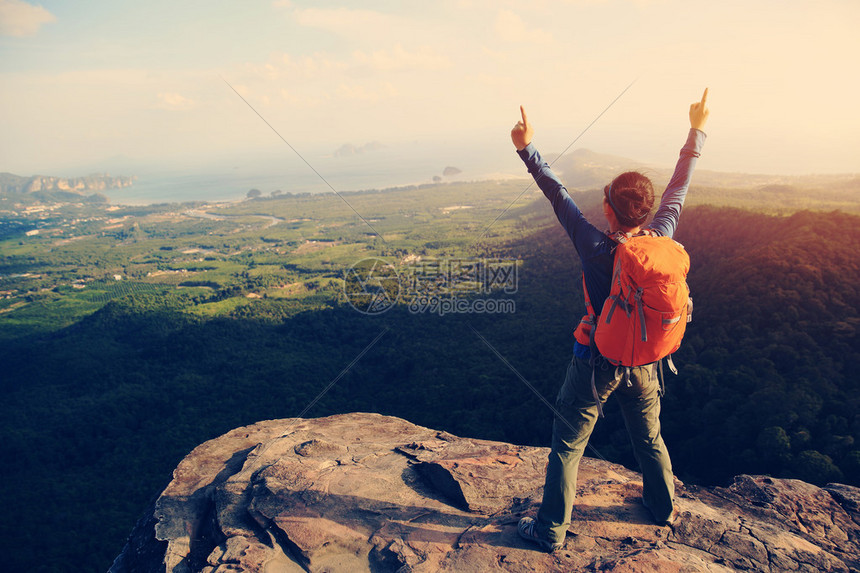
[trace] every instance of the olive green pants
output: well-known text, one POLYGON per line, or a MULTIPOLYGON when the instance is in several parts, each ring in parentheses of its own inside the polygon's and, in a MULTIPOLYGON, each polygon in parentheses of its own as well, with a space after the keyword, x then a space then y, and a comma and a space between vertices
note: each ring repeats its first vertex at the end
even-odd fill
MULTIPOLYGON (((592 368, 587 361, 574 357, 569 365, 565 380, 556 400, 557 415, 554 420, 551 452, 549 456, 542 503, 537 516, 537 533, 554 543, 563 541, 570 522, 577 481, 578 466, 598 417, 598 411, 591 387, 592 368)), ((660 388, 655 364, 631 368, 629 383, 622 377, 616 379, 616 368, 600 357, 597 361, 595 372, 595 385, 601 405, 614 393, 619 401, 636 458, 643 474, 643 501, 658 522, 669 518, 673 510, 674 485, 671 462, 660 432, 660 388)))

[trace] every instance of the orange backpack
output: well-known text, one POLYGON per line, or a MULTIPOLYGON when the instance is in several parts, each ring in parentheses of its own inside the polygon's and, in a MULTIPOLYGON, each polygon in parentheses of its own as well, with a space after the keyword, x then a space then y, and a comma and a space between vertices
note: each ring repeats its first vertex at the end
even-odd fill
POLYGON ((601 355, 614 365, 628 367, 639 366, 655 362, 673 353, 679 348, 688 322, 691 318, 692 301, 686 279, 690 264, 689 257, 682 245, 670 238, 657 235, 652 230, 645 230, 636 235, 619 232, 611 236, 617 243, 611 289, 599 315, 595 317, 586 291, 587 314, 574 334, 580 343, 596 346, 601 355))

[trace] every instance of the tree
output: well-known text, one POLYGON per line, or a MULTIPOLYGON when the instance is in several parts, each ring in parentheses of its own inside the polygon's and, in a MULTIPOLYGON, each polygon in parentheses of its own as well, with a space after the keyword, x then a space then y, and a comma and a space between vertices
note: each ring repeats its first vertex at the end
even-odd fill
POLYGON ((860 450, 853 450, 846 456, 841 465, 841 467, 847 479, 847 483, 855 484, 860 483, 860 450))
POLYGON ((796 476, 805 481, 818 485, 823 485, 830 482, 837 482, 843 480, 843 475, 839 468, 834 465, 831 458, 815 450, 805 450, 796 457, 794 464, 794 472, 796 476))
POLYGON ((790 440, 786 432, 782 427, 776 426, 772 426, 763 429, 759 434, 756 443, 758 453, 764 460, 781 465, 788 463, 791 458, 791 445, 790 440))
POLYGON ((259 189, 253 188, 247 192, 247 198, 252 199, 259 197, 263 194, 262 193, 259 189))

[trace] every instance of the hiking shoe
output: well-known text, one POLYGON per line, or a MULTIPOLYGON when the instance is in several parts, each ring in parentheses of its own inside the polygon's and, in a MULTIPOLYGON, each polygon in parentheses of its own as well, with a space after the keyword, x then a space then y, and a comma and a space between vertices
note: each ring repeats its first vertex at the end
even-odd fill
POLYGON ((669 517, 664 520, 657 520, 654 516, 654 514, 649 505, 643 499, 642 502, 643 506, 651 513, 652 517, 657 525, 662 526, 666 526, 670 527, 674 525, 675 522, 679 516, 679 510, 677 506, 673 506, 673 509, 669 517))
POLYGON ((674 507, 672 512, 670 516, 665 520, 659 523, 659 525, 672 527, 676 521, 679 516, 679 511, 677 507, 674 507))
POLYGON ((544 551, 552 552, 562 547, 563 543, 553 543, 538 536, 536 530, 536 521, 530 517, 522 517, 518 524, 518 532, 521 537, 527 540, 537 543, 544 551))

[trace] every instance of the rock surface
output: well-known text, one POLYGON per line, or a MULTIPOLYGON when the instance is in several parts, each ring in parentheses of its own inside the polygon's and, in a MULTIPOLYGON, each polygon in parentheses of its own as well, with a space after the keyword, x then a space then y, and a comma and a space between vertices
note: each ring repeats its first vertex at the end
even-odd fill
POLYGON ((700 488, 676 483, 680 518, 672 528, 656 526, 641 503, 641 476, 621 466, 589 458, 582 459, 572 524, 563 548, 550 555, 518 537, 515 524, 523 515, 534 515, 539 504, 547 450, 453 436, 391 417, 354 413, 315 419, 273 420, 239 428, 197 447, 178 465, 170 484, 138 523, 111 572, 281 572, 394 571, 398 572, 571 571, 860 571, 860 489, 837 484, 821 488, 799 481, 740 475, 729 488, 700 488))

